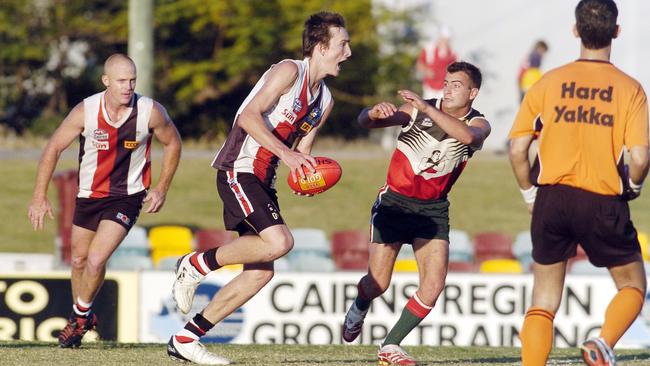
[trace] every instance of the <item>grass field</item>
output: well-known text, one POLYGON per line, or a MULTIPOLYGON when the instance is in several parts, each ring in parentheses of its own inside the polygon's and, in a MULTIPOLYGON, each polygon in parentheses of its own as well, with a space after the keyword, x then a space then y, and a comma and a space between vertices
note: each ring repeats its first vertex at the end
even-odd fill
MULTIPOLYGON (((173 365, 180 364, 167 357, 164 344, 127 344, 101 343, 86 345, 77 350, 61 349, 47 343, 14 342, 0 344, 1 364, 12 365, 173 365)), ((291 365, 295 366, 310 365, 332 366, 355 365, 376 365, 376 346, 309 346, 287 345, 208 345, 209 350, 231 359, 237 365, 291 365)), ((418 365, 496 365, 520 365, 519 348, 457 347, 435 347, 419 346, 417 347, 405 347, 418 361, 418 365)), ((650 350, 623 350, 617 352, 619 365, 648 365, 650 361, 650 350)), ((552 353, 548 365, 584 365, 577 349, 559 349, 552 353)))
MULTIPOLYGON (((326 193, 309 198, 293 196, 285 182, 287 171, 283 165, 279 170, 277 186, 282 213, 290 227, 314 227, 324 229, 328 234, 338 230, 351 229, 366 229, 369 221, 369 211, 378 189, 385 181, 386 169, 391 156, 375 147, 354 147, 345 149, 317 151, 315 155, 324 155, 337 159, 343 167, 343 177, 336 187, 326 193)), ((529 218, 517 188, 506 156, 480 152, 471 161, 450 195, 451 207, 450 211, 452 228, 464 230, 471 235, 478 232, 492 230, 506 232, 513 235, 528 228, 529 218)), ((139 220, 140 225, 151 225, 163 223, 174 223, 215 228, 222 227, 221 211, 222 207, 215 188, 215 171, 209 166, 213 151, 190 150, 185 152, 163 210, 157 214, 142 214, 139 220)), ((32 154, 28 157, 17 155, 0 160, 0 187, 3 193, 3 208, 0 212, 0 252, 53 252, 56 222, 47 219, 45 232, 34 232, 29 224, 26 213, 31 196, 38 158, 32 154)), ((633 219, 638 229, 646 232, 650 231, 650 195, 646 193, 631 203, 633 219)), ((68 154, 60 163, 57 170, 63 170, 76 167, 75 154, 68 154)), ((56 190, 51 184, 49 194, 56 208, 56 190)), ((161 158, 154 156, 154 178, 161 158)))

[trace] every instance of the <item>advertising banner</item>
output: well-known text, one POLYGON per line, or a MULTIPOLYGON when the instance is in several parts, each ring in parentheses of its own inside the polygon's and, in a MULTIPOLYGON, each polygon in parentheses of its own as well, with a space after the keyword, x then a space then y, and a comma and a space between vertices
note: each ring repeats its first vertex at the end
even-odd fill
MULTIPOLYGON (((363 273, 277 273, 272 281, 245 305, 220 323, 201 340, 207 342, 217 342, 271 344, 341 344, 341 328, 345 314, 356 294, 356 285, 363 273)), ((404 345, 519 346, 518 333, 531 298, 532 275, 499 275, 450 273, 447 279, 447 284, 432 312, 404 341, 404 345)), ((174 279, 171 273, 142 272, 142 296, 140 340, 146 342, 165 342, 210 301, 213 295, 238 273, 219 271, 209 275, 199 287, 190 313, 184 316, 176 308, 171 295, 171 286, 174 279)), ((588 337, 598 335, 606 308, 616 290, 609 276, 569 276, 567 280, 562 302, 555 319, 555 343, 557 347, 575 347, 588 337)), ((396 273, 390 286, 384 295, 374 301, 364 324, 362 333, 355 343, 364 344, 379 344, 400 315, 407 301, 417 288, 418 276, 414 273, 396 273)), ((648 321, 640 316, 621 343, 630 346, 644 346, 643 339, 650 345, 648 321)))
MULTIPOLYGON (((66 324, 72 309, 72 298, 69 272, 53 272, 48 274, 24 273, 0 274, 0 340, 50 341, 55 343, 59 332, 66 324)), ((83 341, 99 339, 125 342, 137 342, 137 316, 134 310, 138 308, 138 287, 137 275, 133 273, 109 273, 93 305, 93 309, 99 318, 96 330, 88 334, 83 341)))

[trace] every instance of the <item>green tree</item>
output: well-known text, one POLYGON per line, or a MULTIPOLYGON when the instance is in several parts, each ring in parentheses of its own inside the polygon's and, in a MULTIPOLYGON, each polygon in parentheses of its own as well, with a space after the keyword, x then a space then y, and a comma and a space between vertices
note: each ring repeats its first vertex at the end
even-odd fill
MULTIPOLYGON (((310 14, 322 10, 335 11, 344 15, 351 38, 353 56, 344 63, 339 77, 327 81, 337 104, 323 133, 353 138, 363 133, 353 121, 361 108, 377 100, 376 96, 394 95, 395 86, 406 87, 412 84, 412 68, 415 57, 410 49, 414 42, 410 34, 399 29, 408 29, 411 19, 407 13, 397 14, 373 6, 371 0, 350 1, 342 0, 224 0, 216 1, 194 0, 155 0, 155 97, 167 107, 185 137, 224 135, 229 130, 236 110, 269 65, 286 58, 302 58, 301 48, 303 23, 310 14), (377 29, 387 24, 396 29, 380 39, 377 29), (393 54, 379 49, 392 44, 393 54)), ((0 101, 0 122, 19 132, 28 128, 46 133, 54 128, 71 107, 87 96, 102 89, 100 78, 103 60, 113 52, 127 52, 127 3, 104 0, 5 0, 0 3, 0 101)))
POLYGON ((0 6, 0 88, 0 122, 20 133, 38 120, 51 121, 54 126, 42 126, 46 130, 51 130, 69 109, 71 103, 78 103, 88 90, 96 90, 97 80, 89 80, 95 71, 95 64, 109 53, 126 43, 126 15, 124 5, 119 2, 105 1, 60 0, 40 1, 3 0, 0 6))

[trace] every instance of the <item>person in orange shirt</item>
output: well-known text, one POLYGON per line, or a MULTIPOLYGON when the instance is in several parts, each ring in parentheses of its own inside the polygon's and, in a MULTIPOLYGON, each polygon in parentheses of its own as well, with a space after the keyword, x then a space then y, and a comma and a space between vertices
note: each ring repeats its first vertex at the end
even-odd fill
POLYGON ((637 232, 631 220, 627 201, 639 195, 648 171, 648 108, 645 92, 639 83, 609 62, 612 39, 618 36, 620 29, 616 22, 618 11, 613 0, 581 0, 575 10, 576 23, 573 33, 581 39, 580 59, 548 72, 526 94, 511 130, 510 160, 515 176, 532 216, 531 229, 534 265, 534 283, 532 303, 526 314, 520 335, 522 346, 522 361, 524 366, 545 365, 553 344, 553 318, 560 304, 568 259, 576 255, 576 247, 579 242, 595 266, 608 268, 618 290, 608 306, 599 336, 586 340, 582 345, 582 355, 586 365, 615 365, 615 355, 612 349, 641 311, 646 290, 646 279, 637 232), (538 139, 537 157, 531 167, 528 157, 529 148, 534 139, 538 139), (624 152, 629 151, 629 165, 625 165, 624 152))

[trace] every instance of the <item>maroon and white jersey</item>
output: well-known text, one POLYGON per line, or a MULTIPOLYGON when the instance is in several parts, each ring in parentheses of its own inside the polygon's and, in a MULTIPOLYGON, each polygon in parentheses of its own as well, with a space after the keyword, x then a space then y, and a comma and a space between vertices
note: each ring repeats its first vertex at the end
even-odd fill
POLYGON ((126 113, 120 121, 111 121, 106 111, 104 91, 84 99, 84 128, 80 136, 79 165, 79 188, 78 197, 85 198, 99 198, 130 195, 140 192, 149 188, 151 181, 150 156, 151 134, 149 127, 149 122, 153 106, 153 99, 135 94, 132 100, 130 113, 126 113))
MULTIPOLYGON (((475 147, 463 144, 443 131, 430 117, 414 108, 409 123, 403 127, 399 135, 396 149, 393 154, 388 171, 387 184, 391 190, 405 196, 424 200, 445 198, 466 165, 468 160, 479 147, 475 147)), ((482 118, 483 114, 472 108, 461 120, 468 124, 475 118, 482 118)), ((426 101, 436 108, 440 109, 441 99, 431 99, 426 101)))
MULTIPOLYGON (((322 115, 331 101, 331 93, 322 80, 315 95, 311 94, 309 86, 309 66, 308 59, 303 60, 286 60, 294 63, 298 68, 298 75, 291 89, 285 94, 281 95, 277 102, 262 114, 266 126, 282 143, 291 148, 298 137, 305 135, 320 124, 322 115)), ((237 112, 232 129, 223 145, 212 162, 212 166, 217 169, 227 171, 253 173, 267 186, 273 187, 277 168, 279 163, 279 158, 263 147, 238 125, 237 120, 244 109, 257 94, 266 82, 267 76, 273 65, 261 78, 244 101, 237 112)))

